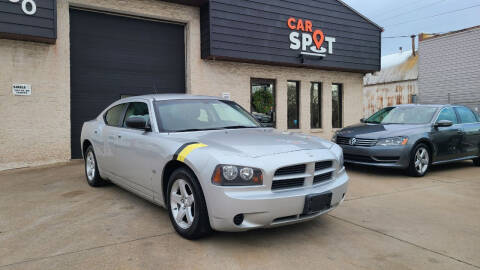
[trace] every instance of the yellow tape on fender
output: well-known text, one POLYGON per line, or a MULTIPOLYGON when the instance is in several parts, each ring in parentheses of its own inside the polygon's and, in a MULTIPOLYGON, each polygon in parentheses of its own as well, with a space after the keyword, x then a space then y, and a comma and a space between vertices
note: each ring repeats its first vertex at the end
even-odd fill
POLYGON ((179 161, 184 162, 184 161, 189 154, 196 149, 205 147, 209 146, 201 143, 194 143, 186 146, 180 151, 176 159, 179 161))

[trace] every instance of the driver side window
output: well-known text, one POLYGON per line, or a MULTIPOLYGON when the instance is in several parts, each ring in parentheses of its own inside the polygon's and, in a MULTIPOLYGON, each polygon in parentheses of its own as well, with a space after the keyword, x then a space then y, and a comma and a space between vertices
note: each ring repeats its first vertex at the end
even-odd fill
POLYGON ((126 120, 130 117, 143 117, 148 124, 150 120, 149 112, 147 103, 139 102, 133 102, 129 104, 129 105, 124 118, 122 127, 127 127, 126 124, 126 120))
POLYGON ((455 111, 452 109, 454 108, 443 108, 438 117, 437 122, 442 120, 446 120, 450 121, 454 124, 458 124, 458 120, 455 111))

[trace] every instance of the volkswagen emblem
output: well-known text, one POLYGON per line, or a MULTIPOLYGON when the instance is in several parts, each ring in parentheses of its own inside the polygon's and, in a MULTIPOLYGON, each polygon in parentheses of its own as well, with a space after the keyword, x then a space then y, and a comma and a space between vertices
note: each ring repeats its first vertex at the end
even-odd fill
POLYGON ((349 144, 353 146, 356 144, 357 140, 356 138, 352 138, 352 140, 351 138, 349 144))

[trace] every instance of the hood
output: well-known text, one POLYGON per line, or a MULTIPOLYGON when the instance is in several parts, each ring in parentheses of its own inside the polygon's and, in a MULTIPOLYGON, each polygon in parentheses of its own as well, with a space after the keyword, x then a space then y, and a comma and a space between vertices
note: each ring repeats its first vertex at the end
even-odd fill
POLYGON ((337 134, 338 136, 349 137, 353 137, 371 139, 376 139, 392 137, 399 136, 407 136, 413 132, 413 130, 423 129, 429 126, 428 124, 418 124, 414 125, 408 124, 377 124, 361 123, 355 125, 349 126, 341 130, 337 134))
POLYGON ((331 147, 332 143, 313 136, 298 133, 282 132, 271 129, 258 128, 258 129, 221 130, 215 131, 195 132, 184 134, 189 140, 206 144, 210 147, 215 147, 217 150, 230 152, 255 158, 258 157, 290 152, 315 149, 327 149, 331 147))

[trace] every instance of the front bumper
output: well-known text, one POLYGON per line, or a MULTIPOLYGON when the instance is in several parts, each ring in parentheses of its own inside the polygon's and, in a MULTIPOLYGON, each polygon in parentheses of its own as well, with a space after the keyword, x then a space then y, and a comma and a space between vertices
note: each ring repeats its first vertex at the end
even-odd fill
POLYGON ((344 168, 332 180, 315 185, 279 191, 264 190, 245 192, 241 190, 218 188, 215 198, 215 206, 210 205, 211 225, 214 229, 220 231, 242 231, 260 228, 272 227, 296 223, 306 221, 328 212, 337 207, 343 201, 347 190, 348 180, 348 176, 344 168), (303 215, 305 200, 306 195, 315 194, 327 193, 332 192, 331 208, 311 215, 303 215), (238 226, 234 224, 233 219, 238 214, 244 214, 244 220, 242 224, 238 226))
POLYGON ((340 145, 343 150, 345 163, 359 164, 364 165, 380 167, 397 168, 406 169, 409 165, 410 158, 409 153, 410 153, 408 145, 404 146, 380 146, 364 147, 360 146, 340 145))

